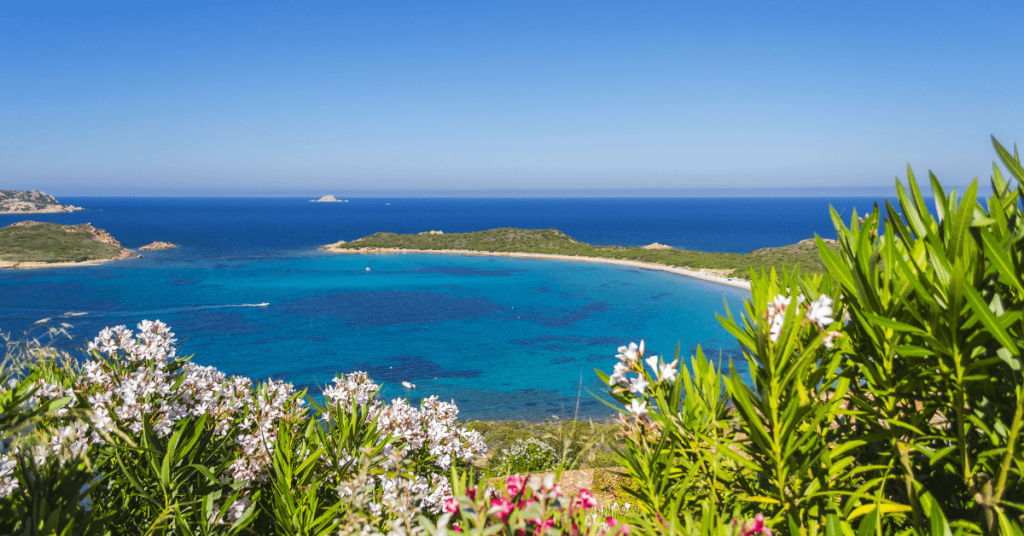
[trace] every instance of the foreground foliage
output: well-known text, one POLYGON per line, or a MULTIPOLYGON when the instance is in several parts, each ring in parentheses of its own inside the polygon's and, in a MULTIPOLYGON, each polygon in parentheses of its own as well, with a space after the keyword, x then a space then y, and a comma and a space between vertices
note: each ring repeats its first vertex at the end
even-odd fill
POLYGON ((897 183, 899 209, 889 203, 845 225, 833 211, 840 247, 838 253, 819 240, 819 250, 829 272, 823 277, 784 271, 754 274, 751 297, 738 317, 730 313, 721 322, 739 341, 747 363, 730 363, 724 372, 698 352, 686 367, 644 356, 642 347, 623 347, 615 373, 607 378, 614 397, 628 409, 626 448, 622 452, 628 474, 641 485, 633 494, 648 514, 667 519, 698 512, 724 523, 732 509, 763 512, 774 530, 791 534, 1020 534, 1024 516, 1024 457, 1020 438, 1024 403, 1021 349, 1024 344, 1024 224, 1021 213, 1024 173, 1019 158, 995 143, 1000 158, 1019 183, 1013 188, 994 166, 991 197, 979 204, 975 181, 960 198, 955 191, 947 194, 932 175, 935 215, 930 214, 915 178, 908 169, 908 189, 897 183))

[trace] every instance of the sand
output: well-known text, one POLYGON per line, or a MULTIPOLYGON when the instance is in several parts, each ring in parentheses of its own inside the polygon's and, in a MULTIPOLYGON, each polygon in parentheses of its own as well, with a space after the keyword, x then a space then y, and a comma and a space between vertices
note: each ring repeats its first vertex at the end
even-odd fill
POLYGON ((321 247, 321 251, 345 254, 390 254, 409 253, 448 254, 478 256, 487 256, 560 260, 580 262, 593 262, 611 264, 636 268, 663 271, 747 290, 750 290, 750 281, 732 279, 706 272, 659 264, 629 260, 577 256, 553 254, 529 253, 497 252, 486 252, 467 250, 422 250, 387 248, 366 248, 354 249, 332 248, 333 244, 321 247))
POLYGON ((96 265, 121 259, 99 259, 79 262, 60 262, 56 263, 26 262, 0 261, 0 269, 28 269, 51 268, 86 266, 96 265))

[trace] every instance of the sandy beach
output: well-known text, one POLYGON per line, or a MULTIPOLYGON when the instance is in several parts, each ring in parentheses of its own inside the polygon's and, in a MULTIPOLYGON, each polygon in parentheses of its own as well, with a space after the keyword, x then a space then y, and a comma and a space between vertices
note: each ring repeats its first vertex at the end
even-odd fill
POLYGON ((72 267, 96 265, 122 259, 99 259, 79 262, 60 262, 56 263, 0 261, 0 269, 32 269, 51 268, 72 267))
POLYGON ((663 271, 747 290, 750 290, 750 281, 731 279, 710 273, 659 264, 628 260, 553 254, 504 252, 487 252, 467 250, 422 250, 387 248, 365 248, 353 249, 337 248, 332 245, 321 246, 320 251, 343 254, 397 254, 410 253, 443 254, 527 258, 574 261, 575 262, 591 262, 611 264, 636 268, 663 271))

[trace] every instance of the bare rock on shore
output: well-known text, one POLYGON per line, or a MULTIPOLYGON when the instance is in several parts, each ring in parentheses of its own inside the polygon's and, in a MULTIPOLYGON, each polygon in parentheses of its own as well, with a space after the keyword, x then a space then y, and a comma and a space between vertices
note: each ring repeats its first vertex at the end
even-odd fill
POLYGON ((338 242, 321 246, 318 249, 322 251, 330 251, 343 245, 347 243, 346 241, 340 241, 338 242))
POLYGON ((443 235, 444 233, 443 231, 439 230, 430 230, 430 231, 418 233, 421 235, 443 235))
POLYGON ((344 201, 336 199, 333 195, 329 194, 328 194, 316 200, 311 200, 311 202, 347 202, 347 200, 344 201))
POLYGON ((653 243, 642 247, 642 249, 649 250, 671 250, 675 248, 655 242, 653 243))
POLYGON ((155 242, 139 248, 140 251, 145 250, 164 250, 177 248, 180 246, 175 244, 167 242, 159 241, 155 241, 155 242))

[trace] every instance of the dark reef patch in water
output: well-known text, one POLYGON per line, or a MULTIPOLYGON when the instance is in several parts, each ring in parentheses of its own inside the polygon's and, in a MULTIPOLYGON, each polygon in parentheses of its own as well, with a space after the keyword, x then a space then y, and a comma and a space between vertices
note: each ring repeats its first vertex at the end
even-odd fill
POLYGON ((420 268, 405 270, 390 270, 385 273, 392 274, 434 274, 477 277, 506 277, 518 273, 524 272, 527 270, 507 269, 485 269, 469 266, 429 266, 420 268))
POLYGON ((577 308, 573 311, 565 312, 559 316, 555 314, 529 314, 521 315, 521 319, 526 320, 530 320, 542 325, 552 327, 570 327, 577 323, 587 319, 596 314, 602 313, 610 309, 611 305, 606 302, 595 302, 588 305, 577 308))

